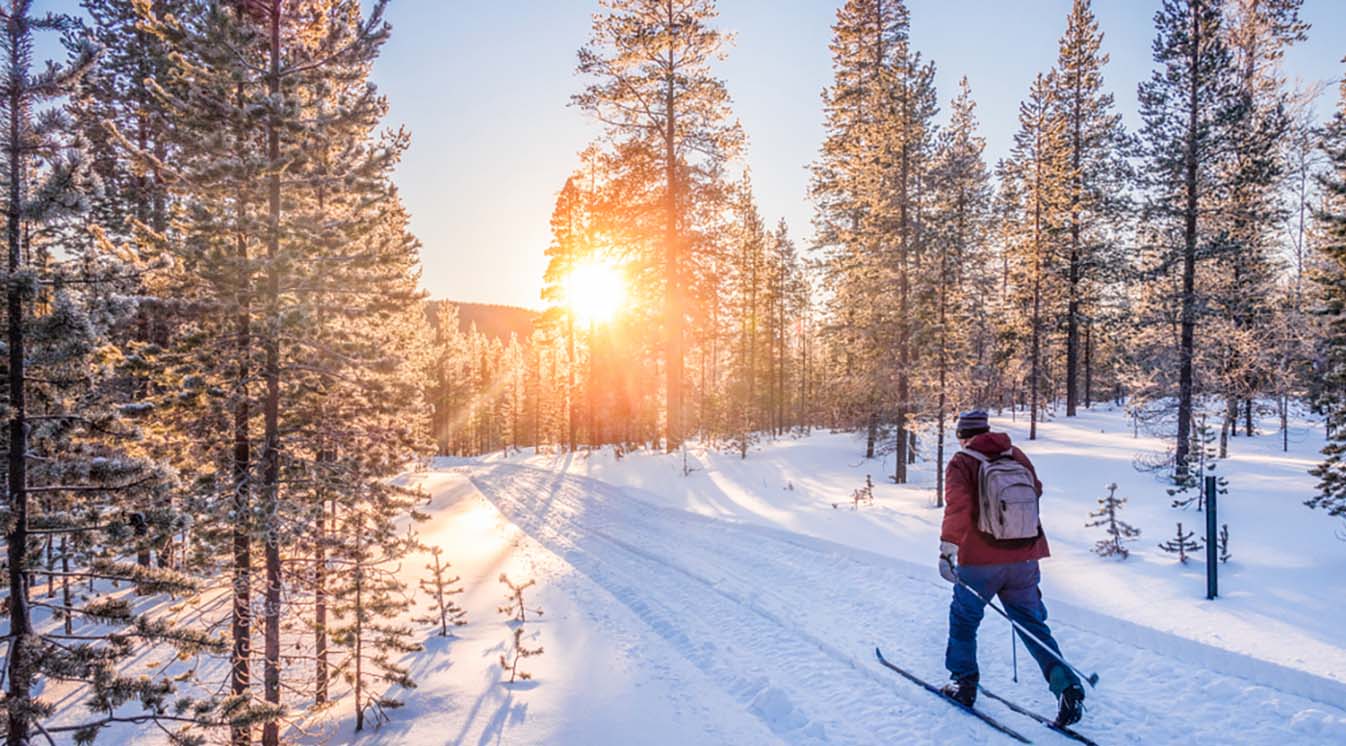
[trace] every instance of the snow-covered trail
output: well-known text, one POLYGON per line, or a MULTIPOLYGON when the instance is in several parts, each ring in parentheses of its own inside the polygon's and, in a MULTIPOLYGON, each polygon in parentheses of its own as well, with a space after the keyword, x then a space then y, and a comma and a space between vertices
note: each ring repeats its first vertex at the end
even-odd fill
MULTIPOLYGON (((940 680, 949 588, 909 563, 780 530, 765 528, 654 506, 619 488, 597 480, 512 464, 476 464, 462 468, 473 486, 513 524, 620 602, 699 672, 705 681, 680 682, 681 686, 716 686, 784 743, 990 743, 1005 740, 990 729, 880 668, 871 656, 874 645, 933 680, 940 680)), ((1346 743, 1346 711, 1178 661, 1071 626, 1056 625, 1064 649, 1081 667, 1102 673, 1101 689, 1093 694, 1084 730, 1101 743, 1346 743)), ((1030 660, 1021 652, 1020 685, 1010 684, 1007 628, 989 614, 982 633, 983 683, 1046 714, 1054 707, 1030 660)), ((989 702, 984 707, 1038 743, 1069 743, 1063 738, 989 702)))

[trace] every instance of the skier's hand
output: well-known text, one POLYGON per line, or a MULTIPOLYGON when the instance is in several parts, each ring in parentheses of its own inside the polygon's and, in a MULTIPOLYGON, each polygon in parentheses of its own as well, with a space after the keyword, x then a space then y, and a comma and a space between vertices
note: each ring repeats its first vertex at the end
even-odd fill
POLYGON ((958 545, 946 541, 940 543, 940 553, 938 566, 940 574, 946 581, 957 584, 957 559, 958 545))

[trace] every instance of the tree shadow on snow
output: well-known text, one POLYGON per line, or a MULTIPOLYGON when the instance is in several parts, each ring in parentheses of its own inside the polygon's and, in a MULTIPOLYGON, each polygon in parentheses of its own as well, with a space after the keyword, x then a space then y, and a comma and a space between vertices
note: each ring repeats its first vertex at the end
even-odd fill
MULTIPOLYGON (((499 745, 502 741, 503 734, 507 725, 516 726, 521 724, 525 721, 527 712, 527 703, 514 703, 512 691, 505 697, 487 725, 478 741, 478 746, 485 746, 492 743, 499 745)), ((535 687, 538 682, 532 681, 505 684, 510 690, 523 689, 519 684, 529 684, 535 687)))
POLYGON ((501 671, 497 666, 484 683, 485 687, 466 715, 459 733, 449 742, 455 746, 462 746, 479 714, 490 707, 496 706, 477 741, 478 746, 483 746, 491 743, 500 744, 507 726, 518 726, 526 720, 527 703, 513 701, 514 693, 535 689, 540 684, 536 680, 518 681, 512 683, 503 681, 501 671))

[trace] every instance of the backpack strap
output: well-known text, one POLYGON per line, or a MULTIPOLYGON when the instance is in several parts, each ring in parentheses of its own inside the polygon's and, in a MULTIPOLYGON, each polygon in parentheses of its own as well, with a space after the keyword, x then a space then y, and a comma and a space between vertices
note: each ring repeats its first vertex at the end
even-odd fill
POLYGON ((978 451, 968 448, 960 448, 959 452, 970 456, 983 464, 989 463, 991 461, 990 457, 978 451))
POLYGON ((988 464, 994 461, 1006 458, 1012 458, 1014 453, 1013 447, 993 456, 988 456, 981 452, 968 448, 960 448, 958 452, 971 456, 982 464, 988 464))

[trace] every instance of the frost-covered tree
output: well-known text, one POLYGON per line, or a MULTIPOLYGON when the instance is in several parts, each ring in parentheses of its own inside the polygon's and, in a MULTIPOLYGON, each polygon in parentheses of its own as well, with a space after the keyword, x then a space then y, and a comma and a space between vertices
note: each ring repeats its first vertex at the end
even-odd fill
POLYGON ((855 424, 867 429, 866 455, 873 458, 882 424, 896 426, 893 480, 904 484, 912 454, 912 424, 917 411, 912 373, 918 358, 916 279, 927 240, 920 217, 928 193, 937 100, 933 82, 935 69, 911 45, 908 10, 900 0, 849 0, 838 9, 832 38, 833 82, 823 93, 826 136, 813 169, 812 193, 819 243, 827 249, 824 272, 830 291, 830 343, 842 358, 843 384, 855 396, 846 406, 855 413, 855 424))
POLYGON ((1175 478, 1182 480, 1189 468, 1194 409, 1198 399, 1197 331, 1207 307, 1208 289, 1198 282, 1199 269, 1203 269, 1228 246, 1219 219, 1220 198, 1228 189, 1233 146, 1230 125, 1242 116, 1242 102, 1235 68, 1224 28, 1224 3, 1220 0, 1166 0, 1155 18, 1154 62, 1160 67, 1139 88, 1144 185, 1146 192, 1141 240, 1145 253, 1141 269, 1150 299, 1139 320, 1152 336, 1141 341, 1153 345, 1150 354, 1161 375, 1162 395, 1176 399, 1175 478))
POLYGON ((987 350, 977 342, 985 337, 989 321, 982 303, 967 301, 966 293, 977 293, 988 279, 985 273, 991 195, 988 170, 982 156, 986 143, 978 133, 975 106, 966 77, 951 105, 950 123, 938 136, 932 171, 928 226, 930 249, 928 269, 916 279, 921 305, 930 316, 923 332, 924 347, 931 350, 922 360, 922 390, 935 402, 929 409, 934 419, 936 494, 937 505, 942 505, 946 433, 950 415, 974 399, 974 377, 981 377, 987 350))
POLYGON ((735 230, 728 267, 728 311, 733 317, 734 340, 730 367, 729 420, 728 434, 731 447, 744 459, 757 438, 757 432, 762 426, 759 385, 766 334, 766 310, 767 246, 769 238, 755 201, 749 176, 745 174, 735 193, 733 226, 735 230))
POLYGON ((1070 199, 1067 179, 1069 159, 1066 119, 1061 116, 1055 98, 1059 87, 1054 74, 1037 76, 1020 108, 1019 123, 1010 157, 1001 164, 1002 189, 1007 221, 1006 263, 1013 302, 1014 326, 1012 340, 1025 364, 1030 419, 1028 439, 1036 439, 1039 417, 1051 390, 1047 375, 1050 322, 1057 314, 1061 292, 1055 280, 1061 260, 1060 244, 1070 199))
POLYGON ((408 668, 398 661, 407 654, 421 650, 413 629, 400 619, 412 604, 399 573, 402 562, 416 547, 415 540, 397 525, 397 519, 410 509, 415 497, 396 487, 369 481, 364 486, 373 492, 368 499, 348 499, 339 503, 332 517, 333 528, 329 538, 334 547, 330 562, 340 571, 334 573, 329 590, 333 612, 339 621, 330 627, 331 640, 345 653, 334 669, 350 687, 356 732, 364 729, 367 717, 379 725, 388 718, 387 711, 403 705, 391 688, 413 689, 415 685, 408 668))
POLYGON ((1322 266, 1312 276, 1322 301, 1321 314, 1324 332, 1321 354, 1325 360, 1323 372, 1324 385, 1320 386, 1316 403, 1326 415, 1328 440, 1323 450, 1324 460, 1311 471, 1318 479, 1317 494, 1306 502, 1308 506, 1324 510, 1331 516, 1346 516, 1346 78, 1341 84, 1337 111, 1324 129, 1322 145, 1330 169, 1319 180, 1324 193, 1322 207, 1314 215, 1324 235, 1320 248, 1322 266))
POLYGON ((638 201, 644 205, 649 266, 656 269, 650 282, 661 307, 664 398, 663 436, 666 450, 676 450, 685 436, 685 340, 695 252, 706 245, 696 233, 705 224, 709 206, 721 198, 724 164, 738 155, 744 140, 740 124, 732 118, 728 90, 711 68, 728 40, 713 24, 717 14, 715 0, 604 0, 594 17, 589 42, 579 50, 578 72, 590 82, 571 100, 604 123, 604 144, 619 156, 626 183, 640 190, 638 201))
POLYGON ((1129 174, 1123 156, 1127 141, 1112 95, 1104 90, 1102 72, 1110 57, 1102 51, 1103 34, 1088 0, 1074 0, 1059 47, 1054 105, 1064 124, 1065 172, 1064 243, 1061 271, 1065 284, 1065 396, 1066 416, 1075 416, 1082 392, 1087 406, 1088 386, 1082 386, 1079 377, 1081 365, 1089 369, 1091 361, 1083 354, 1092 308, 1108 274, 1115 274, 1121 261, 1117 231, 1126 207, 1129 174))
POLYGON ((95 64, 99 48, 69 15, 32 15, 32 2, 13 0, 0 7, 0 47, 5 93, 0 100, 0 172, 4 173, 6 227, 5 418, 4 450, 8 464, 4 510, 6 576, 3 737, 12 746, 67 733, 86 743, 117 722, 157 722, 165 728, 219 722, 219 700, 179 697, 171 674, 157 674, 132 662, 132 656, 153 645, 188 656, 220 648, 220 641, 203 631, 178 626, 112 589, 124 582, 143 595, 191 593, 198 587, 192 579, 167 568, 126 560, 149 555, 155 531, 176 525, 178 517, 168 507, 175 474, 144 448, 132 417, 143 415, 148 407, 127 397, 117 380, 129 371, 111 333, 136 311, 128 297, 137 276, 153 268, 109 238, 89 212, 89 198, 97 183, 72 114, 79 106, 81 80, 95 64), (47 721, 56 708, 39 694, 56 682, 67 682, 88 712, 83 720, 57 726, 47 721), (35 36, 43 31, 62 35, 71 55, 64 64, 33 65, 35 36), (35 584, 41 573, 48 579, 45 601, 35 584), (88 582, 86 590, 74 591, 75 582, 88 582))
POLYGON ((1207 416, 1203 413, 1198 413, 1192 432, 1192 438, 1189 448, 1189 467, 1185 474, 1167 490, 1167 494, 1173 498, 1172 507, 1185 508, 1195 503, 1197 510, 1204 509, 1206 495, 1204 477, 1217 476, 1217 493, 1222 495, 1228 492, 1227 481, 1216 473, 1220 458, 1216 444, 1216 434, 1208 423, 1207 416))
POLYGON ((1118 513, 1128 500, 1116 496, 1117 484, 1111 483, 1107 485, 1108 494, 1098 500, 1099 510, 1090 513, 1091 522, 1085 523, 1085 527, 1102 527, 1108 535, 1107 539, 1097 541, 1092 551, 1103 557, 1117 556, 1125 560, 1130 555, 1125 543, 1139 537, 1141 532, 1118 517, 1118 513))
POLYGON ((463 589, 457 586, 461 578, 457 576, 450 577, 450 563, 442 558, 442 549, 434 545, 430 550, 432 563, 425 566, 431 573, 429 577, 420 580, 420 589, 429 596, 432 606, 430 614, 417 620, 426 623, 439 625, 440 636, 446 637, 450 635, 449 626, 461 626, 466 624, 465 618, 466 612, 454 601, 453 596, 463 593, 463 589))

